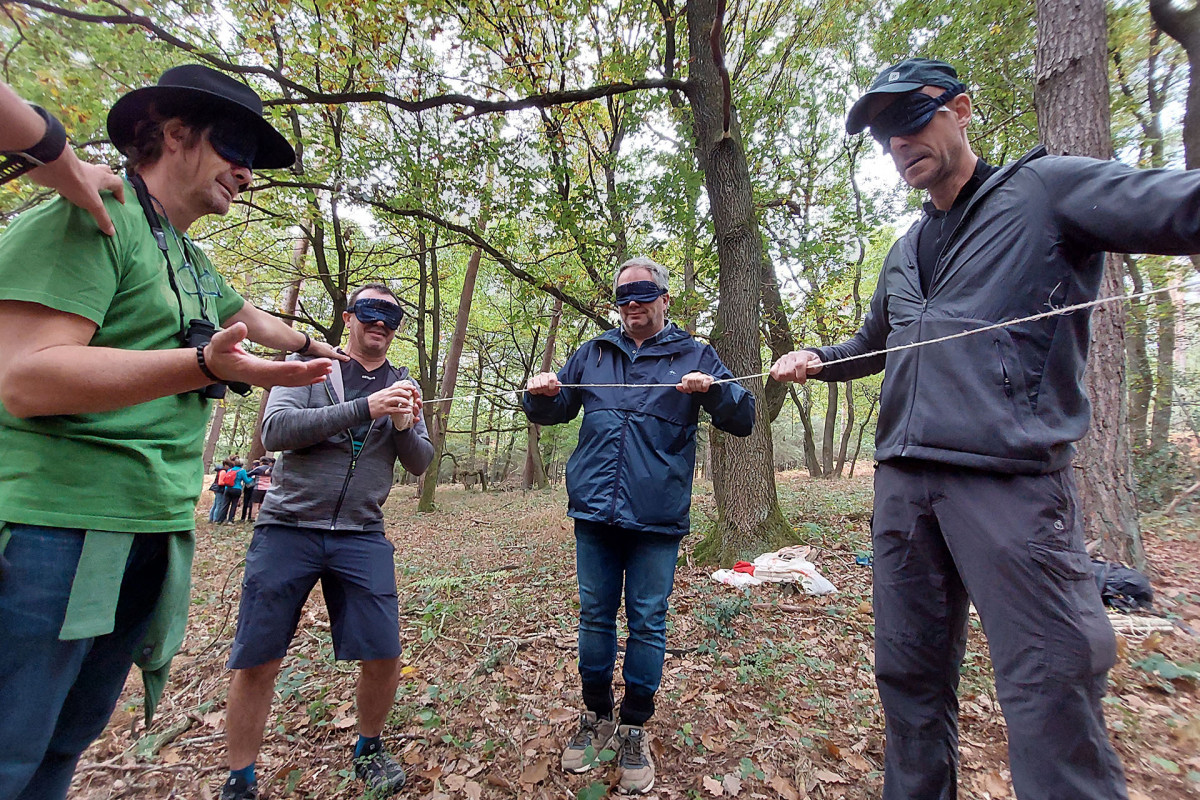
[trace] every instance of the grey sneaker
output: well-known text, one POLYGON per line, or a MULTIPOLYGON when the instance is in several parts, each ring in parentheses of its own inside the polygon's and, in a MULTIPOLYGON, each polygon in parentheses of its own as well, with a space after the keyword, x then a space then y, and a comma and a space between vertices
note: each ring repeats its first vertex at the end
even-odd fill
POLYGON ((624 794, 641 794, 652 790, 655 780, 655 768, 651 755, 647 735, 642 727, 630 725, 620 725, 617 730, 616 737, 618 751, 617 760, 620 769, 619 782, 619 791, 624 794))
POLYGON ((599 753, 611 745, 617 726, 615 719, 605 719, 590 711, 586 711, 581 715, 579 728, 562 753, 562 769, 567 772, 576 773, 583 773, 600 764, 599 753))
POLYGON ((373 798, 388 797, 398 792, 405 785, 406 777, 403 767, 386 752, 380 750, 354 759, 354 770, 357 778, 365 783, 368 789, 367 796, 373 798))

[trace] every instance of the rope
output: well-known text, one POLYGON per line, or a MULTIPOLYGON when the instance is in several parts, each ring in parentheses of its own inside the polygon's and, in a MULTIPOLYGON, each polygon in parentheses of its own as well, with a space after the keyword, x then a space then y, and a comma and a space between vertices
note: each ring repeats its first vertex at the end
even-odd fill
MULTIPOLYGON (((886 355, 892 353, 940 343, 1056 316, 1066 315, 1082 310, 1114 302, 1129 302, 1176 290, 1200 289, 1200 278, 1193 278, 1167 286, 1127 295, 1116 295, 1058 308, 1032 315, 976 328, 941 337, 858 354, 823 362, 822 367, 886 355)), ((634 384, 612 383, 594 383, 590 384, 559 384, 559 388, 675 388, 678 383, 652 383, 634 384)), ((524 387, 519 388, 425 400, 424 403, 439 403, 478 398, 496 397, 523 393, 524 387)), ((755 374, 714 380, 713 385, 717 384, 768 377, 769 371, 755 374)))

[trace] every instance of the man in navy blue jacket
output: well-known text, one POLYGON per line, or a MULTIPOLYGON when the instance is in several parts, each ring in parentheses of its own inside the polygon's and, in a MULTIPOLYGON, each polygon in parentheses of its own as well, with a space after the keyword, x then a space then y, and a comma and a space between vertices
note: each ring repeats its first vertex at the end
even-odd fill
POLYGON ((621 773, 620 788, 627 793, 643 793, 652 789, 655 773, 643 727, 652 715, 665 657, 665 622, 680 540, 689 530, 689 511, 699 410, 707 410, 717 428, 740 437, 751 433, 755 412, 754 397, 737 383, 714 383, 732 376, 711 346, 699 342, 666 319, 669 298, 667 269, 648 258, 633 258, 618 267, 613 285, 623 325, 584 344, 557 374, 544 372, 530 379, 522 404, 531 422, 546 425, 570 421, 584 408, 578 443, 566 469, 570 516, 575 519, 580 606, 579 666, 585 710, 579 728, 562 754, 563 769, 581 773, 597 765, 597 754, 615 741, 621 773), (617 648, 616 620, 623 584, 629 632, 623 669, 626 691, 616 720, 612 684, 617 648), (674 384, 643 388, 591 386, 599 384, 674 384))

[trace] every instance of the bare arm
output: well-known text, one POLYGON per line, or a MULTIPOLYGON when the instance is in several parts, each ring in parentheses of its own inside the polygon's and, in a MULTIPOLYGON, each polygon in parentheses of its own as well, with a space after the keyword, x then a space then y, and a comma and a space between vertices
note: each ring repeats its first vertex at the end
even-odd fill
MULTIPOLYGON (((124 182, 106 165, 96 165, 81 161, 70 147, 66 146, 59 157, 28 173, 29 180, 55 190, 72 203, 84 209, 94 217, 100 230, 107 235, 114 236, 115 228, 103 204, 100 192, 109 191, 124 204, 124 182)), ((0 82, 0 117, 7 121, 0 129, 0 152, 17 152, 26 150, 39 142, 46 131, 45 121, 6 85, 0 82)))
MULTIPOLYGON (((0 301, 0 402, 13 415, 24 418, 49 415, 92 413, 109 411, 204 387, 212 382, 198 367, 196 351, 192 348, 140 351, 88 346, 98 326, 90 320, 33 303, 18 301, 0 301)), ((204 351, 209 369, 222 380, 247 382, 259 386, 304 385, 324 380, 332 366, 329 360, 274 362, 252 357, 239 346, 247 331, 239 324, 219 331, 204 351)))
MULTIPOLYGON (((276 317, 247 302, 236 314, 221 323, 226 326, 240 322, 246 326, 249 339, 265 346, 289 352, 297 352, 305 343, 304 334, 294 329, 276 317)), ((325 342, 313 339, 305 355, 309 356, 349 361, 349 356, 340 352, 325 342)))

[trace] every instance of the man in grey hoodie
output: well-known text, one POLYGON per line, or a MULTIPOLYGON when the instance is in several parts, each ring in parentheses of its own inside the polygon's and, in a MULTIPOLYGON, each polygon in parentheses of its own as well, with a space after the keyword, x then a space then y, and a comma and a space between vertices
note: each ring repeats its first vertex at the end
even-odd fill
POLYGON ((236 635, 228 667, 234 671, 228 696, 226 728, 230 774, 222 789, 221 800, 253 800, 258 797, 254 769, 280 665, 311 589, 320 578, 328 607, 336 659, 363 662, 357 690, 359 738, 354 751, 355 774, 378 796, 392 795, 404 785, 404 769, 381 747, 381 733, 397 689, 401 648, 393 545, 386 539, 381 507, 390 492, 396 459, 412 474, 423 474, 434 454, 421 413, 421 394, 405 368, 392 367, 386 355, 403 315, 393 293, 383 284, 369 284, 355 291, 343 316, 350 336, 345 352, 351 357, 320 388, 272 391, 264 416, 261 437, 267 449, 284 451, 272 472, 273 488, 262 505, 248 553, 236 635))

